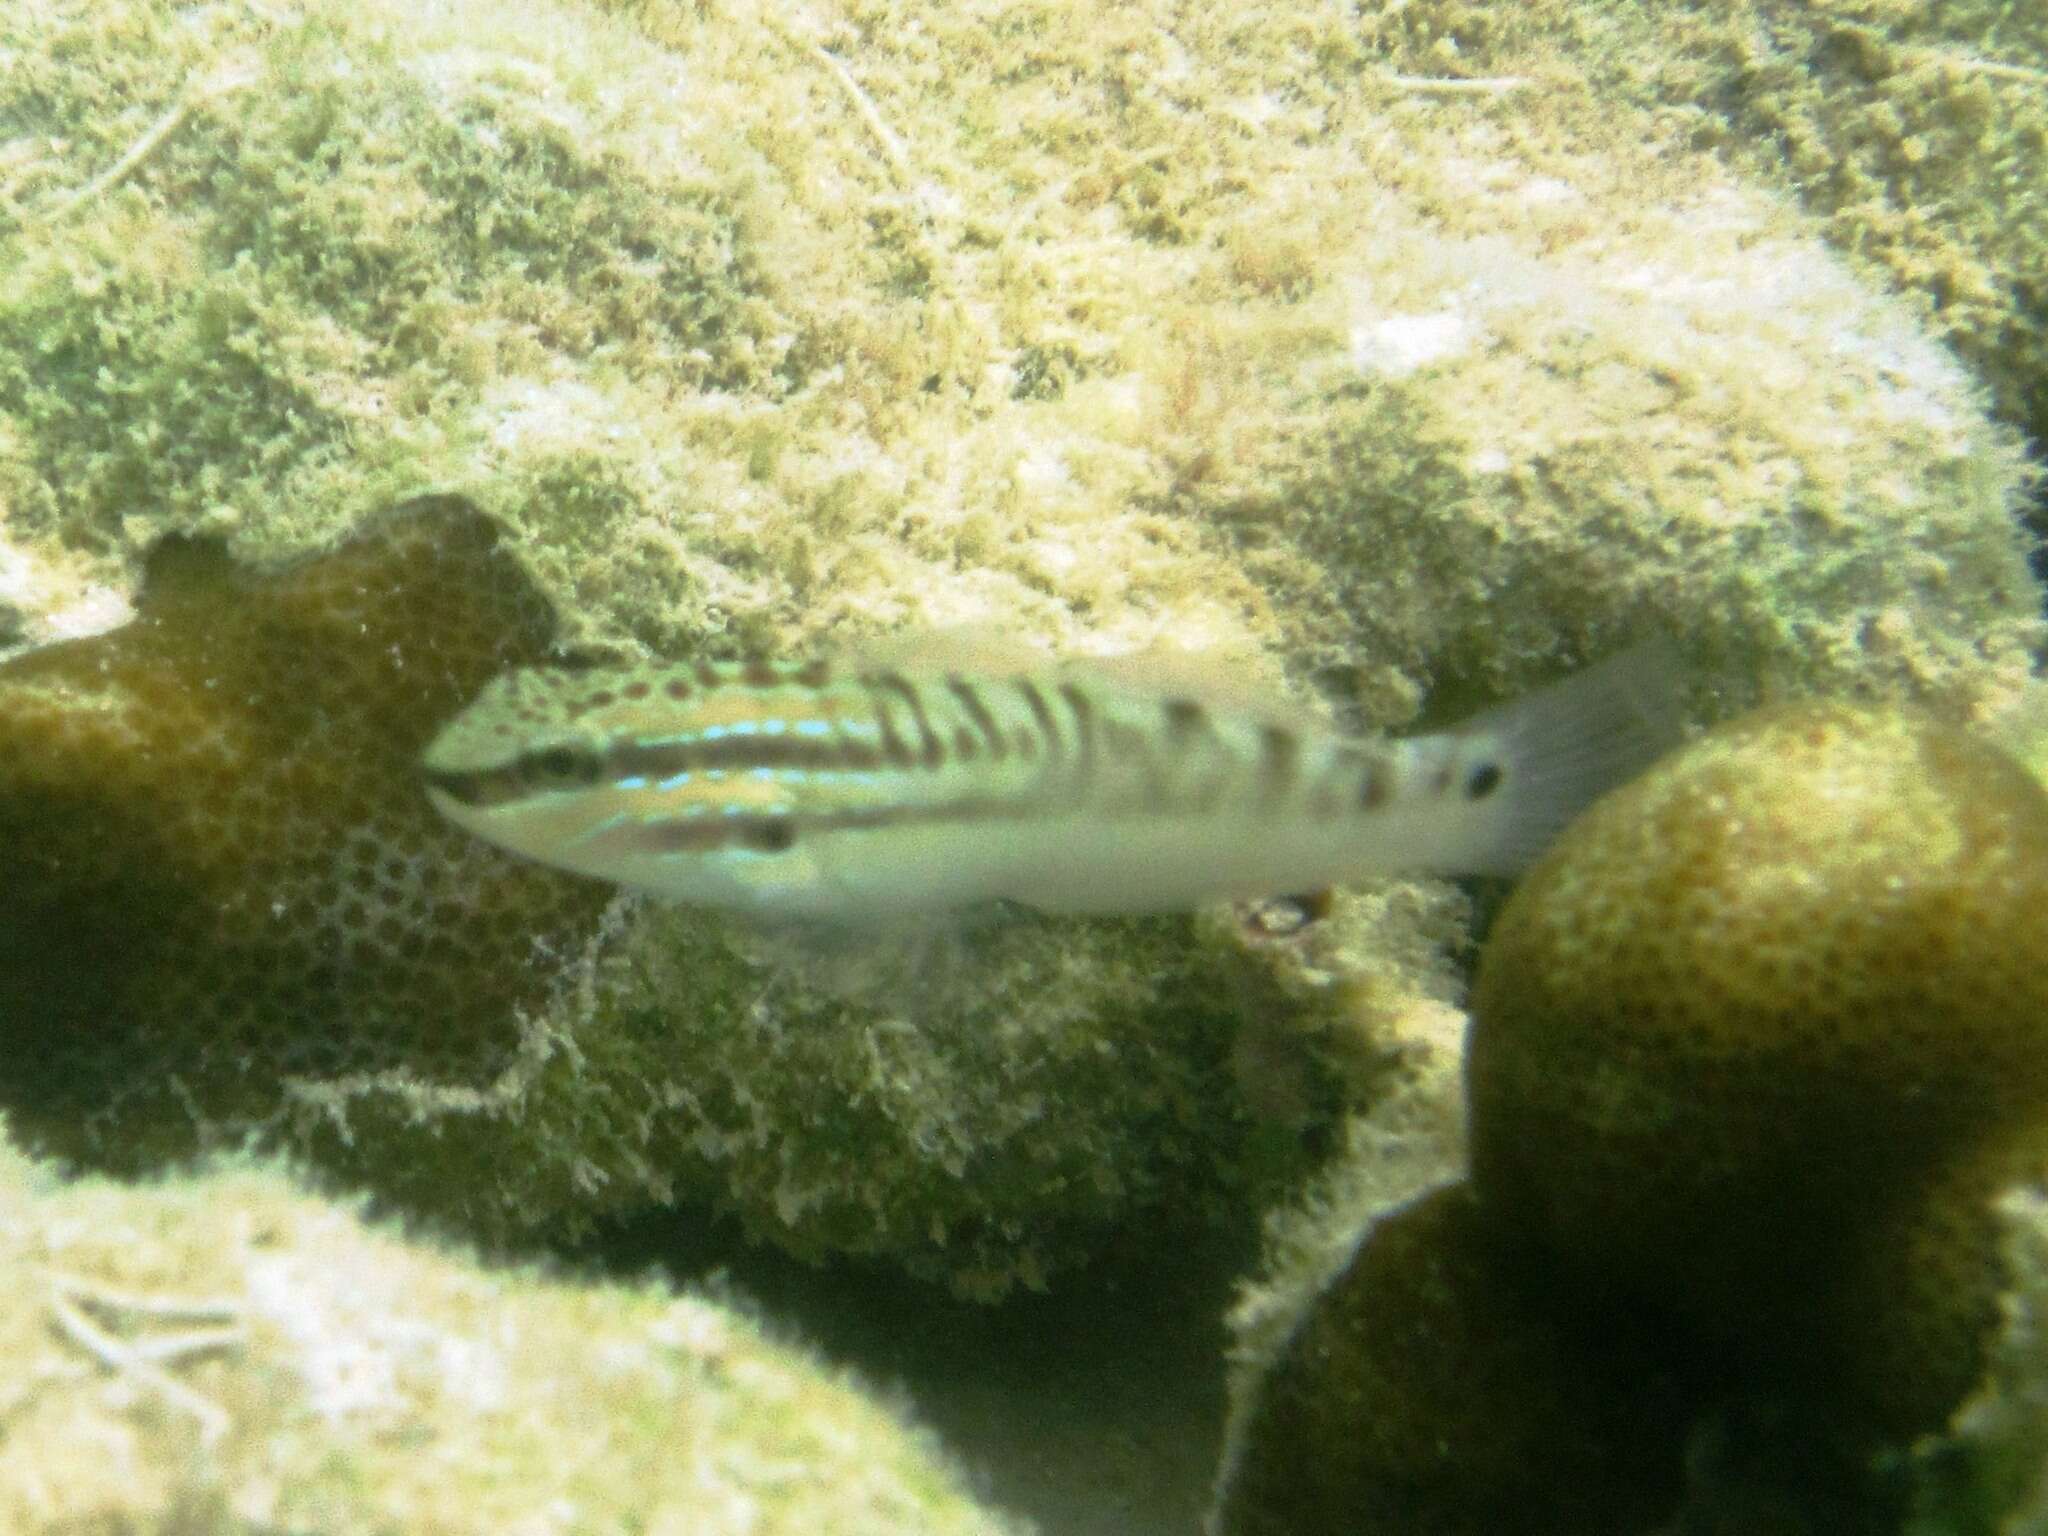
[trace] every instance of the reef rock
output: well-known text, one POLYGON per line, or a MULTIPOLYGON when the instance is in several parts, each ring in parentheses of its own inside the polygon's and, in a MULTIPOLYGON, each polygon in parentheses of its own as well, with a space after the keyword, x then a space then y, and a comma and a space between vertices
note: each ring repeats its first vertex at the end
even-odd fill
POLYGON ((276 1169, 241 1165, 132 1190, 91 1178, 66 1184, 0 1143, 0 1413, 0 1527, 12 1532, 199 1531, 235 1536, 284 1531, 405 1530, 484 1535, 633 1529, 654 1536, 762 1536, 829 1531, 858 1536, 994 1536, 1019 1527, 977 1505, 919 1433, 845 1380, 715 1300, 651 1285, 573 1287, 523 1271, 488 1269, 367 1225, 354 1209, 316 1201, 276 1169))

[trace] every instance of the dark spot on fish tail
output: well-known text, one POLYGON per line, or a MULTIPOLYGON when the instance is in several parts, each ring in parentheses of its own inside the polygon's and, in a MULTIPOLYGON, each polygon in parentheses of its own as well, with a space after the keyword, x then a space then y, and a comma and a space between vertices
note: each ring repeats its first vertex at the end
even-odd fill
POLYGON ((627 684, 620 692, 625 700, 633 702, 643 701, 649 697, 651 690, 650 684, 644 680, 636 680, 627 684))
POLYGON ((955 727, 953 742, 954 752, 962 762, 973 761, 979 754, 982 744, 980 739, 968 725, 962 724, 955 727))
POLYGON ((1357 800, 1358 809, 1362 811, 1375 811, 1384 807, 1393 798, 1394 774, 1391 765, 1385 757, 1373 755, 1364 758, 1357 800))
POLYGON ((1038 747, 1038 738, 1033 732, 1021 727, 1016 730, 1012 739, 1013 748, 1019 757, 1028 761, 1036 758, 1038 747))
POLYGON ((663 686, 665 695, 670 701, 681 702, 691 697, 693 690, 689 681, 678 675, 670 675, 663 686))
POLYGON ((791 675, 791 681, 799 686, 812 689, 822 689, 831 679, 831 663, 826 658, 818 657, 807 661, 791 675))
POLYGON ((1299 771, 1301 743, 1297 733, 1283 726, 1267 724, 1260 729, 1260 755, 1258 773, 1261 795, 1266 801, 1276 801, 1284 797, 1292 790, 1299 771))
POLYGON ((1503 776, 1500 766, 1492 762, 1485 762, 1475 766, 1468 776, 1465 785, 1465 793, 1468 799, 1475 801, 1487 798, 1500 786, 1503 776))
POLYGON ((910 712, 919 736, 921 761, 926 769, 937 769, 943 764, 945 757, 944 745, 932 727, 923 700, 916 687, 899 673, 887 672, 876 675, 873 681, 876 687, 894 692, 899 695, 910 712))
POLYGON ((1035 683, 1030 678, 1017 678, 1014 684, 1031 713, 1050 757, 1057 758, 1063 752, 1063 742, 1046 699, 1035 683))
POLYGON ((1003 733, 974 686, 956 674, 946 679, 947 688, 967 715, 974 728, 986 740, 991 758, 999 761, 1006 755, 1007 745, 1003 733))
POLYGON ((744 661, 741 671, 741 679, 747 686, 764 689, 779 686, 783 681, 783 675, 771 660, 760 657, 750 657, 744 661))
POLYGON ((708 690, 715 689, 721 686, 724 679, 717 665, 708 659, 700 658, 693 663, 693 673, 698 686, 708 690))

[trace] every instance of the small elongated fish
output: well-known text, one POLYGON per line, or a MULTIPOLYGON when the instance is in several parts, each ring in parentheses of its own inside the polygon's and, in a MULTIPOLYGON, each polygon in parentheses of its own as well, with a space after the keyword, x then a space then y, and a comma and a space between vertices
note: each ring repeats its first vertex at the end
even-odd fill
POLYGON ((1282 895, 1394 872, 1514 873, 1588 803, 1644 766, 1674 740, 1672 669, 1658 646, 1635 650, 1445 732, 1380 742, 1118 676, 1112 667, 1078 661, 1007 673, 819 661, 718 663, 587 671, 528 669, 501 677, 429 745, 423 764, 431 801, 453 821, 503 849, 546 864, 698 904, 848 924, 1005 898, 1059 913, 1180 910, 1215 899, 1282 895))

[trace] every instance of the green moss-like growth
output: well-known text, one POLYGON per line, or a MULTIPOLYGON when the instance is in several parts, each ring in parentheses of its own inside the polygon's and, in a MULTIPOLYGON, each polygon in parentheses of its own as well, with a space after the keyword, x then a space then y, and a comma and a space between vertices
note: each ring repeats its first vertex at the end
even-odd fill
POLYGON ((92 1180, 65 1184, 0 1144, 0 1344, 9 1432, 0 1439, 0 1526, 11 1532, 130 1532, 429 1531, 480 1536, 524 1528, 768 1536, 827 1531, 869 1536, 997 1536, 1013 1525, 977 1505, 925 1439, 832 1370, 780 1343, 727 1306, 653 1285, 570 1287, 530 1272, 490 1269, 367 1226, 355 1210, 315 1201, 274 1169, 242 1167, 131 1190, 92 1180))
MULTIPOLYGON (((982 1300, 1036 1286, 1104 1251, 1136 1252, 1179 1231, 1246 1224, 1256 1203, 1312 1165, 1352 1064, 1344 997, 1282 989, 1263 962, 1183 919, 1108 925, 1013 916, 971 932, 872 937, 834 947, 830 936, 761 934, 700 911, 644 910, 598 970, 591 995, 565 1004, 531 1037, 536 1051, 485 1095, 401 1076, 305 1086, 305 1131, 319 1159, 405 1201, 492 1234, 580 1234, 594 1216, 655 1205, 714 1206, 737 1214, 753 1234, 810 1260, 845 1254, 878 1258, 982 1300), (1250 1017, 1296 1040, 1300 1102, 1281 1112, 1253 1108, 1238 1051, 1250 1017), (429 1135, 431 1157, 408 1150, 429 1135)), ((1366 1054, 1355 1093, 1377 1072, 1366 1054)))
POLYGON ((1582 1286, 1660 1302, 1758 1371, 1824 1394, 1842 1413, 1896 1438, 1937 1428, 1978 1375, 2000 1283, 1988 1201, 2048 1152, 2038 1132, 2048 1084, 2048 792, 2009 757, 1974 740, 1914 719, 1816 706, 1763 715, 1725 728, 1595 808, 1516 892, 1488 944, 1478 984, 1469 1059, 1474 1179, 1488 1210, 1582 1286))
POLYGON ((1504 8, 1466 0, 1429 0, 1374 10, 1359 18, 1357 56, 1411 77, 1520 79, 1528 92, 1518 115, 1530 119, 1572 115, 1578 105, 1550 99, 1557 90, 1602 102, 1621 133, 1711 151, 1750 176, 1787 188, 1818 218, 1831 244, 1890 278, 1991 388, 2001 417, 2048 442, 2048 303, 2038 275, 2048 264, 2048 201, 2038 169, 2048 149, 2048 21, 2030 0, 1975 0, 1933 8, 1899 0, 1851 0, 1822 7, 1771 5, 1758 0, 1645 8, 1628 13, 1562 0, 1504 8), (1581 74, 1567 85, 1554 70, 1560 51, 1581 74))
POLYGON ((173 541, 155 552, 134 622, 103 636, 47 647, 0 666, 0 995, 6 1105, 23 1134, 40 1145, 129 1170, 273 1117, 285 1077, 376 1072, 399 1065, 441 1083, 489 1079, 517 1050, 516 1011, 540 1006, 594 935, 608 891, 499 858, 443 824, 422 800, 416 757, 437 726, 499 669, 545 657, 554 620, 487 520, 456 498, 423 498, 394 509, 345 547, 269 575, 240 569, 213 540, 173 541))
POLYGON ((1722 147, 1747 167, 1787 179, 1840 247, 1880 266, 1905 290, 1920 298, 1935 327, 1990 383, 2002 413, 2039 442, 2048 442, 2048 298, 2039 277, 2048 264, 2048 194, 2038 170, 2048 152, 2048 16, 2027 0, 1983 0, 1931 9, 1895 0, 1857 0, 1820 9, 1752 5, 1691 7, 1672 19, 1651 77, 1658 93, 1696 103, 1721 118, 1722 147))
POLYGON ((124 2, 87 15, 35 4, 11 15, 0 112, 30 154, 13 163, 5 281, 0 281, 0 491, 16 527, 108 547, 137 512, 174 526, 243 521, 289 497, 311 501, 296 516, 309 528, 343 515, 333 495, 370 465, 368 491, 430 475, 463 434, 456 413, 487 377, 570 359, 626 373, 687 353, 704 388, 762 384, 770 367, 755 352, 766 311, 751 300, 746 243, 732 205, 712 186, 653 185, 616 152, 578 132, 579 116, 597 106, 595 78, 561 81, 566 99, 551 121, 490 90, 450 91, 463 62, 443 55, 406 56, 415 39, 366 16, 357 24, 217 15, 196 29, 168 8, 124 2), (79 184, 51 147, 86 145, 111 164, 170 113, 170 130, 151 144, 145 186, 79 184))

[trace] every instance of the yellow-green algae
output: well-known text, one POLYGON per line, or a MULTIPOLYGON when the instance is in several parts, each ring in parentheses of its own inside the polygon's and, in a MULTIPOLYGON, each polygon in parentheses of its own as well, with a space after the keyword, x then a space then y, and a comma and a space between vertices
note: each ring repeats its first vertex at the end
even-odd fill
MULTIPOLYGON (((1537 32, 1520 45, 1530 86, 1444 90, 1370 25, 1307 7, 1189 16, 1163 5, 851 8, 827 23, 764 7, 598 11, 545 3, 199 6, 116 2, 86 11, 29 3, 0 21, 9 140, 0 164, 0 502, 34 566, 117 587, 166 530, 218 529, 259 562, 309 549, 404 491, 458 485, 501 519, 577 645, 627 655, 788 646, 925 624, 991 619, 1057 650, 1121 649, 1159 638, 1232 652, 1253 676, 1324 680, 1371 723, 1404 723, 1434 687, 1498 697, 1615 642, 1654 613, 1734 698, 1765 676, 1819 677, 1995 713, 2017 691, 2041 623, 2011 511, 2027 475, 1953 362, 1825 249, 1819 227, 1706 152, 1652 138, 1656 112, 1594 89, 1594 60, 1537 32)), ((617 990, 524 1022, 514 1072, 452 1092, 407 1073, 293 1084, 300 1140, 333 1166, 487 1229, 553 1227, 709 1187, 796 1248, 889 1253, 988 1293, 1075 1259, 1145 1206, 1205 1206, 1276 1145, 1242 1086, 1247 1065, 1326 1120, 1330 1094, 1280 1041, 1391 1033, 1440 1007, 1451 899, 1411 884, 1352 901, 1311 944, 1245 951, 1232 924, 1022 925, 904 998, 684 913, 627 922, 617 990), (1235 996, 1266 1014, 1245 1048, 1235 996), (635 993, 633 971, 699 986, 635 993), (1156 991, 1146 967, 1199 985, 1156 991)))
POLYGON ((1932 7, 1905 0, 1833 0, 1826 5, 1785 6, 1745 0, 1622 9, 1555 0, 1505 7, 1469 0, 1424 0, 1417 4, 1367 8, 1351 41, 1360 59, 1410 77, 1517 83, 1519 115, 1556 120, 1583 110, 1588 96, 1602 100, 1628 130, 1676 151, 1709 150, 1743 173, 1791 192, 1817 219, 1829 243, 1909 296, 1926 320, 1990 384, 2000 415, 2039 442, 2048 437, 2048 314, 2038 275, 2048 258, 2048 199, 2038 169, 2048 149, 2048 14, 2029 0, 1972 0, 1932 7))
POLYGON ((1023 1527, 978 1505, 928 1439, 846 1379, 718 1301, 653 1285, 569 1285, 530 1269, 494 1269, 366 1223, 354 1207, 318 1201, 277 1169, 250 1163, 134 1188, 92 1179, 66 1181, 0 1144, 0 1347, 8 1363, 0 1393, 0 1526, 13 1533, 76 1531, 255 1533, 294 1530, 572 1533, 627 1530, 695 1536, 824 1532, 994 1536, 1023 1527), (210 1346, 151 1356, 177 1334, 214 1334, 210 1346))

